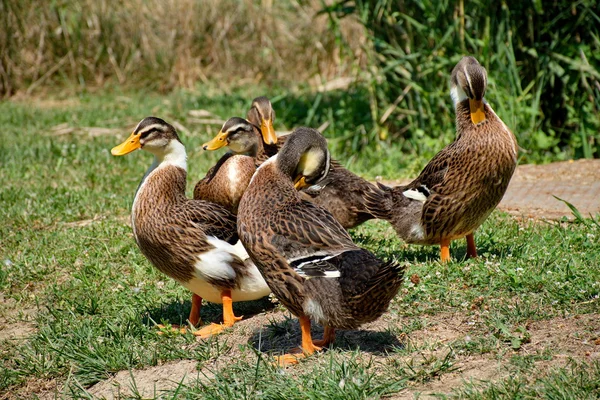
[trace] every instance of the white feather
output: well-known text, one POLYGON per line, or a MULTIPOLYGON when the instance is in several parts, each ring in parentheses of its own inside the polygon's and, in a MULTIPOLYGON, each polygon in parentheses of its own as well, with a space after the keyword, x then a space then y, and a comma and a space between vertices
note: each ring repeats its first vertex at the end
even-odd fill
POLYGON ((409 237, 413 240, 417 241, 417 242, 424 239, 425 238, 425 234, 423 226, 419 223, 416 223, 412 226, 409 237))
POLYGON ((238 171, 239 159, 236 155, 230 159, 228 168, 227 175, 229 183, 229 188, 230 192, 234 193, 237 191, 237 187, 239 180, 240 175, 238 171))
POLYGON ((220 290, 206 282, 207 279, 236 279, 236 272, 230 265, 235 256, 245 261, 248 274, 241 281, 239 287, 231 291, 233 302, 253 300, 269 295, 270 290, 259 271, 248 259, 248 254, 240 241, 233 245, 211 236, 207 236, 208 241, 214 248, 200 255, 198 260, 195 265, 195 276, 189 282, 182 282, 182 285, 208 301, 215 303, 222 303, 220 290))
MULTIPOLYGON (((312 276, 308 276, 302 269, 303 266, 311 264, 317 261, 324 261, 335 257, 339 254, 334 254, 336 255, 331 255, 321 258, 317 260, 310 260, 299 264, 294 268, 297 273, 301 276, 307 278, 315 278, 312 276)), ((337 278, 341 276, 340 271, 323 271, 325 276, 319 276, 319 278, 337 278)))
POLYGON ((247 127, 249 125, 246 123, 240 123, 233 126, 228 129, 227 128, 227 132, 236 132, 238 129, 247 127))
POLYGON ((321 321, 325 319, 324 316, 323 310, 320 304, 315 300, 311 298, 308 298, 305 302, 303 306, 305 313, 313 319, 318 320, 316 321, 321 321))
POLYGON ((465 92, 458 86, 453 86, 450 91, 451 97, 453 101, 455 107, 455 109, 457 104, 467 99, 468 98, 465 92))
POLYGON ((403 192, 403 195, 408 198, 419 201, 424 202, 428 199, 427 198, 422 192, 415 190, 411 189, 403 192))

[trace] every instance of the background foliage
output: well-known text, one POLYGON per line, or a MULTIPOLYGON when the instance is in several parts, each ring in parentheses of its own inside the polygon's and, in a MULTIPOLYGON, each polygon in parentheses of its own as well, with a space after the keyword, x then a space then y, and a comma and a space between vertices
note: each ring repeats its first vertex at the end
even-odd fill
POLYGON ((374 120, 385 129, 378 131, 385 138, 388 130, 392 140, 411 138, 413 143, 439 137, 444 132, 436 127, 451 129, 454 116, 447 100, 448 73, 464 54, 472 54, 488 69, 490 81, 489 96, 491 104, 518 136, 520 144, 525 149, 525 160, 600 157, 599 134, 600 82, 600 21, 597 1, 500 1, 482 0, 470 1, 390 0, 368 1, 340 1, 326 10, 337 17, 357 15, 369 32, 372 48, 370 61, 379 69, 371 83, 372 102, 376 103, 374 120))
MULTIPOLYGON (((141 88, 162 93, 183 87, 203 97, 205 87, 218 87, 224 94, 252 85, 269 88, 255 95, 266 94, 273 98, 280 125, 292 128, 298 125, 325 126, 335 152, 349 161, 359 151, 366 155, 366 168, 377 172, 376 160, 401 152, 422 163, 455 138, 454 117, 448 91, 448 73, 464 53, 476 56, 489 72, 488 101, 517 136, 523 150, 521 163, 600 156, 600 22, 596 0, 556 1, 426 0, 328 1, 310 0, 263 1, 235 0, 191 0, 63 1, 0 0, 0 96, 8 97, 16 94, 43 95, 59 88, 81 91, 118 85, 133 90, 141 88)), ((411 168, 410 163, 399 161, 397 168, 411 168)))

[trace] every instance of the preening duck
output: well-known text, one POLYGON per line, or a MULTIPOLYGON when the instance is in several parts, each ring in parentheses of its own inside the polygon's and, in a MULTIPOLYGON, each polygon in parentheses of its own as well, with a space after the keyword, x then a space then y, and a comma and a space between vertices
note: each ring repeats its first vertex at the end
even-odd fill
POLYGON ((441 151, 431 160, 416 179, 408 185, 391 188, 383 185, 365 195, 366 208, 376 217, 387 220, 393 225, 398 235, 408 243, 441 246, 441 261, 450 260, 449 245, 452 240, 467 237, 467 256, 476 257, 477 253, 473 233, 485 220, 501 200, 507 188, 517 164, 517 141, 513 134, 484 99, 487 86, 487 72, 474 57, 463 57, 451 73, 451 96, 455 105, 457 135, 456 140, 441 151))
POLYGON ((258 168, 241 200, 238 211, 238 231, 240 239, 276 297, 299 319, 302 333, 302 345, 300 354, 288 354, 279 358, 279 362, 283 364, 296 362, 298 356, 311 354, 333 341, 335 329, 354 329, 381 316, 398 291, 403 279, 404 268, 393 262, 384 262, 375 257, 372 253, 357 246, 344 229, 327 210, 302 198, 297 190, 309 186, 317 186, 326 179, 330 168, 330 156, 325 138, 316 130, 308 128, 298 128, 288 138, 279 153, 268 160, 258 168), (313 342, 310 330, 312 319, 325 326, 325 334, 323 340, 313 342))
MULTIPOLYGON (((276 153, 287 140, 288 135, 277 137, 273 128, 275 113, 269 100, 265 96, 254 99, 246 119, 236 117, 229 119, 215 138, 203 145, 204 150, 214 150, 227 145, 233 154, 242 154, 254 157, 258 165, 276 153)), ((329 182, 325 183, 317 190, 313 187, 307 187, 303 189, 304 197, 325 208, 347 229, 357 226, 373 217, 366 209, 362 200, 364 193, 376 187, 369 182, 346 169, 337 160, 331 160, 331 170, 329 174, 329 182)))
POLYGON ((220 205, 201 200, 188 199, 185 194, 187 170, 187 160, 185 148, 173 127, 160 118, 148 117, 140 122, 128 139, 111 150, 112 155, 124 155, 140 148, 154 155, 154 162, 144 176, 138 188, 133 202, 131 219, 135 240, 142 253, 155 267, 193 292, 189 322, 195 326, 199 323, 202 298, 213 303, 223 304, 223 325, 212 324, 195 332, 197 336, 205 337, 218 333, 225 327, 231 326, 242 318, 234 316, 232 302, 258 299, 270 293, 268 286, 238 240, 235 215, 220 205))

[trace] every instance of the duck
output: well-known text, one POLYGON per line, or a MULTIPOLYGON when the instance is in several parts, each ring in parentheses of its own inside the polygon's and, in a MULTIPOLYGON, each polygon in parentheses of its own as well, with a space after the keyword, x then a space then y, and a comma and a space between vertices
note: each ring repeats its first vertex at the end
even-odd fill
POLYGON ((366 193, 364 199, 366 207, 373 216, 390 222, 399 236, 409 244, 440 245, 440 258, 443 263, 450 260, 450 241, 466 237, 468 257, 477 257, 474 233, 490 214, 502 199, 517 165, 518 144, 515 136, 484 98, 487 87, 487 71, 473 56, 464 56, 451 71, 451 96, 455 109, 457 138, 433 157, 416 179, 404 186, 390 187, 379 183, 377 188, 366 193))
MULTIPOLYGON (((254 157, 258 166, 276 153, 286 141, 289 135, 277 136, 273 128, 275 113, 271 103, 267 97, 263 96, 254 99, 246 119, 235 117, 227 120, 215 138, 203 145, 204 150, 214 150, 228 145, 231 153, 254 157)), ((373 184, 346 169, 336 160, 332 159, 328 182, 323 184, 318 191, 311 187, 304 188, 302 192, 305 198, 327 209, 345 229, 351 229, 369 220, 374 218, 365 208, 363 198, 364 193, 374 188, 373 184)))
POLYGON ((141 149, 154 155, 154 161, 143 177, 134 197, 131 214, 131 223, 135 240, 141 252, 159 271, 173 279, 192 292, 192 305, 188 321, 195 326, 199 324, 202 300, 223 305, 223 324, 211 324, 195 331, 195 335, 204 338, 218 334, 243 318, 235 316, 232 306, 233 302, 255 300, 270 294, 269 287, 238 239, 235 215, 222 206, 203 200, 188 199, 185 194, 187 173, 187 157, 185 147, 173 126, 158 117, 147 117, 140 122, 126 140, 111 150, 112 155, 121 156, 141 149))
POLYGON ((236 215, 239 202, 256 169, 255 158, 243 155, 236 155, 232 153, 227 153, 206 173, 205 177, 196 183, 193 193, 193 198, 199 200, 203 200, 220 205, 232 213, 236 215))
POLYGON ((304 187, 317 186, 326 179, 331 167, 331 158, 325 138, 315 129, 301 127, 292 132, 279 152, 261 165, 256 171, 240 202, 237 217, 239 238, 275 296, 292 314, 298 317, 302 335, 301 347, 277 358, 279 365, 294 364, 301 358, 312 354, 335 341, 335 329, 355 329, 380 317, 386 310, 402 284, 405 267, 394 261, 382 261, 372 253, 356 245, 343 227, 328 210, 303 198, 298 191, 304 187), (323 340, 312 341, 311 326, 312 319, 325 326, 323 340))
POLYGON ((278 137, 273 127, 273 122, 275 118, 275 112, 269 99, 264 96, 253 99, 251 106, 247 114, 247 119, 236 117, 232 117, 225 122, 217 135, 211 140, 201 145, 204 150, 214 151, 227 145, 231 153, 239 155, 247 155, 255 158, 259 164, 266 160, 273 155, 277 153, 278 149, 277 145, 278 137))
MULTIPOLYGON (((196 183, 193 193, 193 198, 206 200, 223 206, 235 214, 242 195, 249 183, 251 178, 260 162, 268 158, 260 129, 245 119, 233 116, 224 123, 218 135, 212 140, 202 145, 204 150, 215 150, 227 146, 232 150, 223 155, 214 166, 210 168, 206 175, 196 183)), ((270 126, 265 122, 266 127, 270 126)), ((277 152, 272 150, 273 154, 277 152)))

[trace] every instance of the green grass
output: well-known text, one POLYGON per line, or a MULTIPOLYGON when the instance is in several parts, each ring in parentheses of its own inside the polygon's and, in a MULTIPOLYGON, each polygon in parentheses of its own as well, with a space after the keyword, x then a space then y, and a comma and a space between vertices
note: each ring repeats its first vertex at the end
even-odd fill
MULTIPOLYGON (((381 329, 364 333, 341 332, 334 348, 285 371, 269 365, 269 353, 257 349, 259 341, 283 338, 299 339, 296 320, 281 320, 283 314, 266 300, 235 306, 245 315, 266 311, 274 320, 265 323, 264 338, 240 328, 209 341, 196 341, 192 335, 158 334, 155 323, 182 324, 190 311, 190 293, 156 271, 138 251, 127 223, 134 190, 152 158, 143 152, 113 159, 108 150, 120 142, 140 119, 151 113, 182 124, 190 132, 181 132, 189 154, 189 190, 220 155, 201 151, 199 146, 218 130, 218 126, 195 123, 187 110, 203 108, 222 118, 245 114, 250 98, 263 93, 238 92, 225 95, 209 88, 203 95, 180 91, 163 98, 143 93, 83 94, 75 98, 0 103, 0 205, 0 319, 4 326, 0 333, 0 398, 22 398, 31 382, 56 382, 60 388, 59 397, 84 397, 86 389, 120 371, 135 370, 183 359, 197 360, 200 380, 188 382, 165 394, 163 398, 380 398, 408 389, 418 391, 444 377, 460 374, 469 356, 502 363, 508 374, 492 382, 459 382, 444 393, 459 398, 594 398, 600 395, 598 362, 577 358, 565 366, 560 347, 548 346, 531 351, 532 324, 556 318, 573 318, 600 312, 600 240, 599 221, 581 217, 572 222, 521 222, 496 211, 475 235, 481 258, 465 261, 466 246, 460 240, 452 244, 453 263, 439 265, 437 247, 405 246, 384 222, 370 222, 351 232, 356 242, 383 257, 394 257, 409 264, 406 283, 392 305, 381 329), (442 342, 425 333, 442 327, 454 317, 474 322, 464 332, 442 342), (29 327, 18 339, 3 338, 3 330, 29 327), (91 137, 85 127, 114 128, 109 134, 91 137), (64 123, 75 131, 59 136, 53 128, 64 123), (237 335, 251 335, 241 344, 235 341, 237 335), (420 278, 416 285, 407 279, 415 274, 420 278)), ((423 159, 399 154, 384 163, 385 170, 367 155, 347 162, 350 168, 369 177, 384 171, 389 178, 414 175, 423 159)), ((310 101, 282 96, 274 101, 280 127, 308 121, 302 107, 295 114, 292 105, 310 101)), ((204 322, 216 320, 221 310, 213 304, 201 309, 204 322)), ((591 342, 599 332, 582 328, 576 334, 591 342)), ((338 126, 349 126, 348 117, 341 117, 338 126)))

